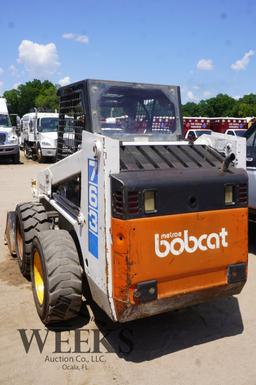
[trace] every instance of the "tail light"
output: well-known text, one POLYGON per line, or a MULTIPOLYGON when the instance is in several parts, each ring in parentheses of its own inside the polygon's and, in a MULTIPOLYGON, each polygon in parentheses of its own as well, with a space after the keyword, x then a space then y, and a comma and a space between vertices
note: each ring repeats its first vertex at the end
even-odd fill
POLYGON ((127 216, 137 215, 139 212, 139 193, 136 191, 128 191, 127 194, 121 190, 117 190, 113 192, 112 197, 112 204, 113 212, 118 216, 127 216))
POLYGON ((127 210, 128 214, 138 214, 139 210, 139 195, 137 191, 133 191, 135 192, 128 192, 127 205, 127 210))
POLYGON ((124 205, 123 192, 121 191, 116 191, 114 192, 113 193, 113 208, 116 214, 121 215, 123 215, 125 210, 124 209, 124 205))
POLYGON ((240 184, 238 187, 238 202, 243 205, 247 205, 248 203, 248 185, 246 184, 240 184))

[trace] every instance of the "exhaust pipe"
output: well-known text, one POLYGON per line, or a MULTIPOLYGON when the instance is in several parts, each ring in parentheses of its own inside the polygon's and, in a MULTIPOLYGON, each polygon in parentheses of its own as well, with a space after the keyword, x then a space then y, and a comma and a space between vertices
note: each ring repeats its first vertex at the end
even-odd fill
POLYGON ((223 172, 227 172, 230 165, 235 159, 235 155, 236 154, 232 153, 226 157, 223 162, 221 167, 221 171, 223 172))

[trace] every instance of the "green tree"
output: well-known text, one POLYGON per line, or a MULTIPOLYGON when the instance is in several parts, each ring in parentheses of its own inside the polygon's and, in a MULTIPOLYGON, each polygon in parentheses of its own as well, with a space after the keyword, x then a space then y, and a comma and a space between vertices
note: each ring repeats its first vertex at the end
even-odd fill
POLYGON ((16 113, 20 116, 22 116, 26 113, 33 111, 34 107, 41 108, 48 110, 55 110, 58 106, 57 90, 56 86, 47 80, 42 82, 37 79, 25 83, 18 86, 17 90, 12 90, 4 92, 4 97, 6 97, 9 108, 10 113, 16 113))
POLYGON ((19 94, 18 90, 14 89, 13 89, 9 91, 5 91, 3 95, 6 99, 7 100, 8 110, 10 114, 17 114, 19 109, 19 94))
POLYGON ((209 99, 200 101, 199 104, 200 115, 203 116, 214 117, 227 116, 231 116, 235 105, 237 101, 233 98, 225 94, 218 94, 217 96, 209 99))
POLYGON ((58 109, 58 103, 59 105, 58 98, 56 91, 56 89, 52 84, 50 87, 46 88, 36 97, 35 102, 35 106, 38 108, 43 109, 47 111, 53 111, 58 109))
POLYGON ((244 95, 244 96, 238 100, 235 106, 233 111, 233 115, 236 117, 243 117, 256 116, 256 95, 254 94, 253 94, 244 95))
POLYGON ((186 117, 193 116, 200 116, 199 105, 193 102, 187 102, 186 104, 182 106, 182 112, 183 116, 188 116, 186 117))
POLYGON ((255 112, 256 112, 256 108, 245 103, 240 101, 237 101, 236 105, 234 106, 233 113, 232 115, 235 117, 245 117, 254 116, 255 112), (253 112, 254 110, 254 114, 253 112))

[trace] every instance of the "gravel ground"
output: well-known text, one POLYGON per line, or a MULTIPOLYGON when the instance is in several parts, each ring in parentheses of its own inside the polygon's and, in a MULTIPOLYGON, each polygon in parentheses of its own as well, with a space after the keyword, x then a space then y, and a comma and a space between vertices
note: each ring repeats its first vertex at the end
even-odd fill
MULTIPOLYGON (((95 305, 85 306, 80 317, 72 325, 73 330, 56 333, 52 330, 48 331, 43 326, 36 313, 29 282, 20 275, 16 260, 9 255, 8 250, 3 241, 6 211, 15 208, 16 203, 31 200, 30 181, 42 169, 48 166, 24 159, 22 154, 20 165, 0 163, 0 233, 1 237, 0 256, 0 289, 1 293, 0 312, 0 384, 30 385, 103 384, 155 384, 196 385, 200 384, 215 385, 256 385, 256 367, 255 362, 256 340, 255 326, 256 316, 255 300, 256 286, 255 271, 256 267, 254 254, 249 254, 249 279, 241 295, 189 308, 181 311, 169 313, 120 326, 112 324, 95 305), (44 345, 41 353, 34 337, 29 347, 23 344, 21 336, 27 336, 29 342, 31 335, 31 329, 38 329, 44 345), (79 327, 82 341, 80 348, 85 353, 79 353, 79 347, 75 343, 75 332, 79 327), (62 339, 60 352, 58 338, 62 339)), ((251 228, 252 238, 254 232, 251 228)))

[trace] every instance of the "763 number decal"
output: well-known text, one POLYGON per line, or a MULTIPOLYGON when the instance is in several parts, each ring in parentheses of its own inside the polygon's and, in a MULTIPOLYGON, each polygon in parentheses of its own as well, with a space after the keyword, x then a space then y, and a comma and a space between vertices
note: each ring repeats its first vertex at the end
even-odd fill
POLYGON ((98 258, 98 161, 93 159, 88 159, 88 245, 89 251, 94 257, 98 258))

